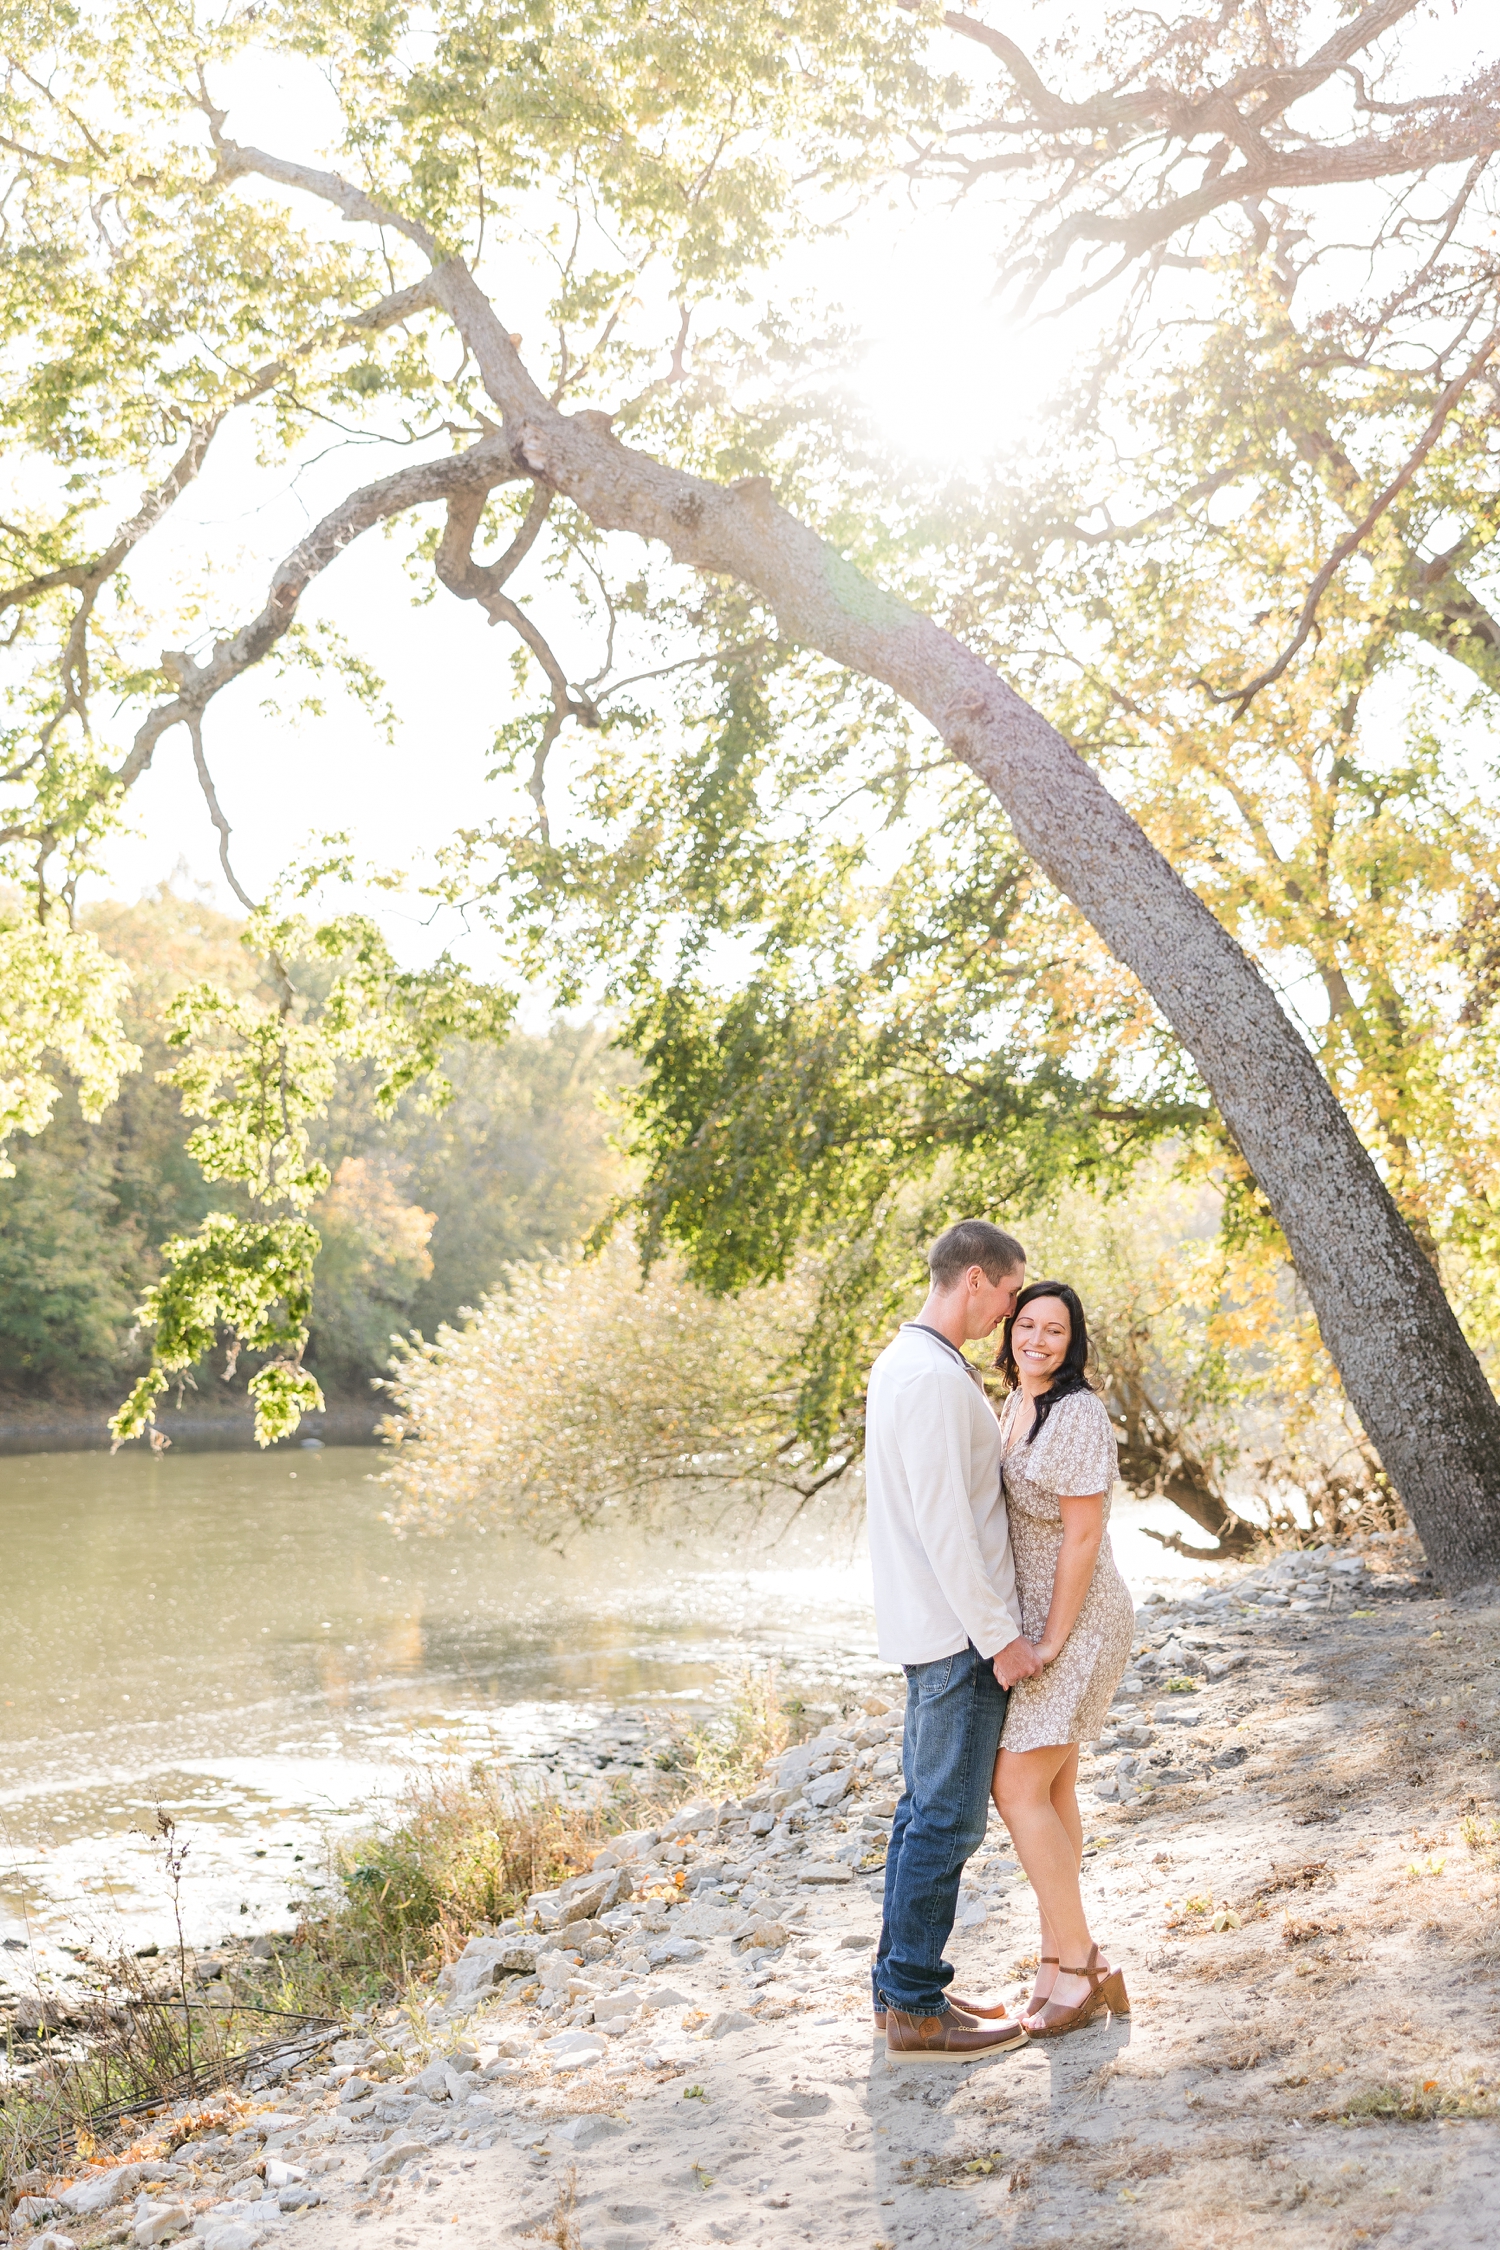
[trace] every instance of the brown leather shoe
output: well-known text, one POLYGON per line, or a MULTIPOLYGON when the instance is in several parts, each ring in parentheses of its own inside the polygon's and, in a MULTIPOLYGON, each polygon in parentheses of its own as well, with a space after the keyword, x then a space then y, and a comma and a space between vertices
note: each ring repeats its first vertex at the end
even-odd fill
MULTIPOLYGON (((966 2021, 977 2020, 977 2013, 970 2004, 950 2000, 949 2005, 951 2010, 966 2021)), ((887 2009, 877 2006, 872 2008, 873 2029, 877 2035, 884 2035, 887 2023, 887 2009)), ((998 2015, 1003 2014, 1003 2010, 992 2011, 998 2015)))
POLYGON ((993 2004, 980 2003, 949 1993, 949 2004, 956 2010, 971 2017, 977 2021, 998 2021, 1007 2020, 1009 2012, 1004 2002, 993 2004))
POLYGON ((1026 2034, 1020 2023, 981 2024, 949 2007, 941 2015, 917 2016, 887 2009, 886 2037, 888 2061, 921 2061, 966 2063, 1026 2044, 1026 2034))

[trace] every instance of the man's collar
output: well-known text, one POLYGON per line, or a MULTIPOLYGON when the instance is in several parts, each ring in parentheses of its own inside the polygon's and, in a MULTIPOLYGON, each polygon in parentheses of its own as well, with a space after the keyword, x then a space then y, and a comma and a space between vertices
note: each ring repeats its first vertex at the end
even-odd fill
POLYGON ((947 1337, 935 1328, 924 1322, 913 1320, 902 1324, 905 1329, 915 1330, 930 1336, 942 1344, 971 1373, 975 1371, 963 1352, 947 1337))

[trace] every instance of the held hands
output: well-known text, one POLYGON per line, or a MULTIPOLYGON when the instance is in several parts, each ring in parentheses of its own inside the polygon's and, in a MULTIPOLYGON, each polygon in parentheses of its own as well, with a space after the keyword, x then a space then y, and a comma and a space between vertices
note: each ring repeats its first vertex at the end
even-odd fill
POLYGON ((1018 1637, 999 1651, 992 1660, 997 1683, 1008 1690, 1021 1680, 1035 1675, 1043 1669, 1046 1659, 1039 1648, 1023 1637, 1018 1637))

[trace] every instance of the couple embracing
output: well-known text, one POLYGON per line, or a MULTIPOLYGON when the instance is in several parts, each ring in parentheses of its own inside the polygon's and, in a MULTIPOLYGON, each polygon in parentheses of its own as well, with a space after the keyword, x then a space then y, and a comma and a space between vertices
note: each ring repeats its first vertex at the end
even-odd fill
POLYGON ((903 1754, 904 1781, 887 1857, 883 1925, 873 1972, 874 2015, 892 2057, 960 2062, 1083 2026, 1102 2010, 1129 2013, 1123 1979, 1091 1939, 1080 1893, 1082 1827, 1075 1792, 1080 1743, 1098 1735, 1133 1644, 1133 1608, 1106 1531, 1117 1462, 1107 1409, 1085 1380, 1086 1318, 1075 1291, 1061 1282, 1025 1283, 1025 1250, 985 1220, 963 1220, 943 1233, 929 1251, 930 1295, 875 1363, 868 1391, 866 1450, 870 1547, 880 1654, 904 1667, 908 1689, 903 1754), (964 1864, 984 1838, 992 1793, 1037 1898, 1041 1923, 1040 1971, 1022 2013, 947 1990, 954 1971, 944 1960, 964 1864), (1009 1394, 998 1417, 962 1348, 1002 1328, 997 1367, 1009 1394))

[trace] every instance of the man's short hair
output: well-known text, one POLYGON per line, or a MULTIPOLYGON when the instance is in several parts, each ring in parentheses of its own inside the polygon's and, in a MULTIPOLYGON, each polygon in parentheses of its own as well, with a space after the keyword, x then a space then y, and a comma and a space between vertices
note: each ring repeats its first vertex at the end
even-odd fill
POLYGON ((993 1224, 980 1219, 964 1219, 950 1226, 931 1244, 927 1256, 933 1284, 940 1289, 953 1288, 972 1267, 979 1266, 991 1283, 997 1284, 1026 1265, 1026 1251, 1016 1239, 993 1224))

